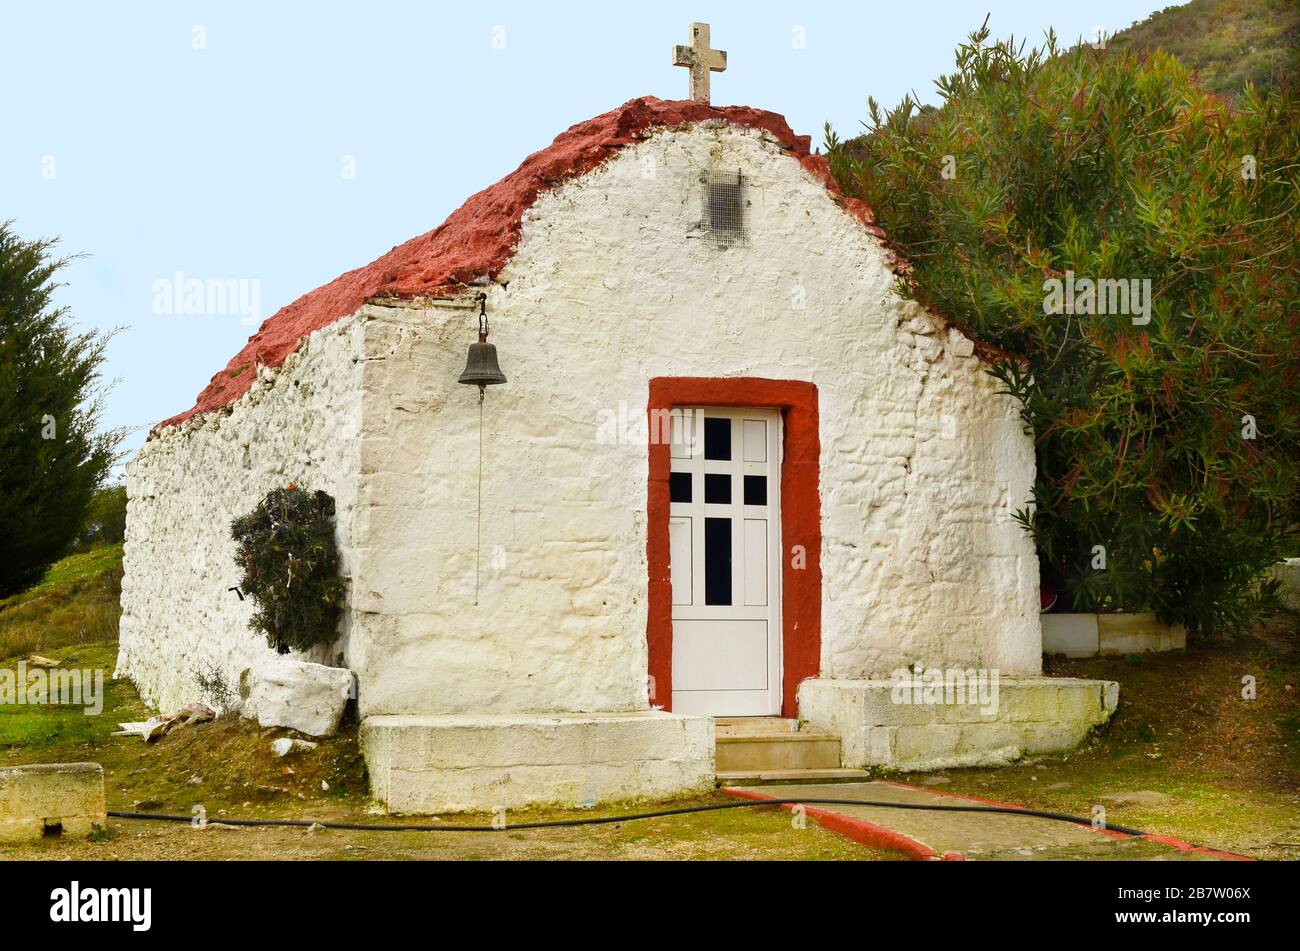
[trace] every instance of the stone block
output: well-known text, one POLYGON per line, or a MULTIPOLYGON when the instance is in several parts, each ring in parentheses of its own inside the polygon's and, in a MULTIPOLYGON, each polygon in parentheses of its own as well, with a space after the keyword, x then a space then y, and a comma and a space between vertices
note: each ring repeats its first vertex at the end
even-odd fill
POLYGON ((373 795, 393 812, 414 814, 549 805, 573 806, 584 802, 667 797, 712 789, 714 777, 714 726, 711 718, 650 711, 635 713, 591 714, 586 713, 416 716, 391 715, 366 717, 359 736, 367 761, 373 795))
POLYGON ((102 766, 96 763, 66 763, 1 767, 0 772, 0 842, 17 842, 35 840, 54 831, 64 835, 88 836, 96 825, 102 828, 107 825, 102 766))
POLYGON ((1097 615, 1085 613, 1057 613, 1041 615, 1042 633, 1042 650, 1044 654, 1063 654, 1068 657, 1095 657, 1099 650, 1099 632, 1097 615))
POLYGON ((1186 631, 1182 625, 1169 625, 1159 621, 1152 612, 1100 614, 1078 613, 1047 614, 1042 616, 1043 654, 1063 654, 1069 657, 1084 657, 1164 651, 1186 648, 1186 631))
POLYGON ((971 705, 935 704, 896 704, 891 699, 893 684, 888 680, 845 680, 811 679, 801 683, 798 695, 800 720, 841 738, 842 767, 881 766, 903 770, 930 770, 966 766, 1001 765, 1031 754, 1035 755, 1070 751, 1086 738, 1090 730, 1107 722, 1118 704, 1118 684, 1074 678, 1004 677, 999 679, 996 709, 976 717, 959 714, 980 709, 971 705))
POLYGON ((1097 615, 1099 631, 1099 652, 1104 655, 1130 654, 1184 649, 1186 645, 1186 631, 1182 625, 1170 625, 1158 620, 1154 612, 1102 614, 1097 615))
POLYGON ((345 707, 353 692, 353 673, 349 670, 277 656, 262 659, 252 668, 248 678, 248 705, 262 727, 286 727, 311 736, 328 736, 335 732, 345 707))

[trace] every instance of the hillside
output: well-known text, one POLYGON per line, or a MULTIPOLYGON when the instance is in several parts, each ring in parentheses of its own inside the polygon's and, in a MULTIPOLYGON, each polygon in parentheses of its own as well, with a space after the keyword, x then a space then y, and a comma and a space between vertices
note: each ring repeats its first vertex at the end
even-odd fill
POLYGON ((50 650, 57 647, 117 639, 123 546, 118 543, 71 555, 54 564, 39 583, 28 590, 0 600, 0 656, 17 656, 50 650))
POLYGON ((1293 0, 1193 0, 1188 4, 1166 8, 1107 39, 1108 48, 1149 52, 1159 48, 1173 54, 1187 67, 1195 71, 1204 87, 1237 102, 1247 81, 1263 89, 1295 77, 1300 69, 1300 4, 1293 0))

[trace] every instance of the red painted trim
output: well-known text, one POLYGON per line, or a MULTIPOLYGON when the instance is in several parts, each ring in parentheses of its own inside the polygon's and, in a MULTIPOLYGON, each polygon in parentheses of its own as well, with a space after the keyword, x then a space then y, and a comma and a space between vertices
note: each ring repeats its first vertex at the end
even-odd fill
POLYGON ((821 616, 821 533, 819 467, 819 415, 817 387, 809 382, 740 377, 730 378, 661 377, 649 380, 648 421, 650 432, 647 513, 648 610, 647 635, 650 674, 656 689, 651 702, 671 711, 672 685, 672 631, 669 562, 669 501, 670 445, 655 434, 656 411, 670 410, 675 406, 752 406, 782 409, 784 420, 784 453, 781 468, 782 589, 782 716, 795 717, 797 684, 819 673, 821 616), (796 545, 804 547, 804 567, 795 569, 791 553, 796 545))
MULTIPOLYGON (((1252 857, 1193 845, 1175 837, 1148 833, 1137 837, 1160 843, 1181 851, 1211 855, 1227 860, 1246 861, 1259 861, 1252 857)), ((881 781, 882 785, 887 785, 902 789, 914 790, 989 805, 1025 811, 1024 806, 957 793, 890 781, 881 781)), ((1094 829, 1094 831, 1112 838, 1121 839, 1134 838, 1128 834, 1109 829, 1094 829)))
MULTIPOLYGON (((858 818, 813 807, 804 806, 805 815, 812 818, 822 827, 866 846, 898 851, 915 860, 965 860, 964 856, 957 853, 942 854, 921 842, 900 833, 858 818)), ((722 787, 721 792, 736 798, 758 801, 768 800, 777 798, 755 790, 732 787, 722 787)), ((794 804, 785 803, 781 807, 793 811, 794 804)))

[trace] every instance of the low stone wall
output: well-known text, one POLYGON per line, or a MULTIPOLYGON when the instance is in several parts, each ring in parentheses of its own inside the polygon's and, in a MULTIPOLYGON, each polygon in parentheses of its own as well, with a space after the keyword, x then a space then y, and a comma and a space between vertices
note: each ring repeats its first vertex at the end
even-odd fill
POLYGON ((411 715, 376 715, 363 720, 360 739, 367 761, 373 795, 393 812, 421 814, 545 805, 573 806, 585 803, 672 796, 712 790, 714 782, 714 730, 713 719, 650 711, 620 714, 411 715))
POLYGON ((1078 746, 1091 730, 1107 722, 1117 707, 1119 686, 1116 682, 1063 678, 999 678, 996 704, 990 709, 974 704, 943 703, 923 704, 897 702, 893 680, 807 680, 799 686, 799 717, 817 728, 840 736, 843 768, 880 766, 904 770, 927 770, 974 766, 1003 765, 1026 756, 1066 752, 1078 746))
POLYGON ((1075 658, 1178 650, 1186 648, 1186 630, 1182 624, 1171 625, 1160 621, 1153 612, 1099 614, 1079 613, 1058 613, 1041 615, 1043 654, 1061 654, 1075 658))
POLYGON ((1279 563, 1272 568, 1272 575, 1279 583, 1281 600, 1286 607, 1294 611, 1300 611, 1300 558, 1289 558, 1279 563))
POLYGON ((0 768, 0 842, 18 842, 38 839, 56 830, 63 835, 87 836, 96 825, 106 829, 107 824, 102 766, 96 763, 69 763, 63 764, 13 766, 0 768))

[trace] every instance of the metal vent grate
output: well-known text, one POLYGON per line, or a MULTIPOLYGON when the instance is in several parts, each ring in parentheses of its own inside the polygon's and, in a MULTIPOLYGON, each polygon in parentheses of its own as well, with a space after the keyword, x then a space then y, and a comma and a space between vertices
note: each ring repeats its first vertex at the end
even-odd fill
POLYGON ((723 172, 712 170, 705 177, 707 191, 705 211, 708 237, 716 247, 725 248, 747 243, 746 210, 745 179, 741 172, 723 172))

